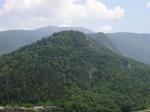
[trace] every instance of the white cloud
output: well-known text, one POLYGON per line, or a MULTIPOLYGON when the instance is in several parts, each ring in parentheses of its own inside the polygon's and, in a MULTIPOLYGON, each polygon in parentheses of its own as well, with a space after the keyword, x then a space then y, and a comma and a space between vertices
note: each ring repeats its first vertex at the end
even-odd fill
POLYGON ((150 8, 150 0, 148 3, 147 1, 146 7, 149 8, 150 8))
POLYGON ((124 14, 124 10, 122 9, 118 6, 117 6, 113 9, 111 9, 107 8, 104 4, 95 0, 87 0, 85 4, 86 4, 85 7, 88 12, 88 15, 92 15, 96 16, 100 18, 110 19, 114 19, 121 18, 124 14))
POLYGON ((5 2, 2 9, 0 11, 3 12, 3 16, 4 14, 13 13, 17 13, 17 14, 21 13, 25 14, 26 12, 30 13, 42 10, 45 8, 42 9, 42 7, 46 7, 48 6, 47 2, 48 4, 47 0, 5 0, 5 2))
POLYGON ((27 27, 31 28, 31 25, 33 28, 34 24, 36 27, 42 25, 40 24, 46 25, 50 24, 55 25, 60 25, 64 24, 73 25, 82 21, 83 22, 86 24, 89 24, 89 22, 93 23, 93 20, 107 20, 107 21, 111 20, 120 19, 124 14, 124 9, 123 9, 119 6, 117 6, 112 9, 109 8, 104 4, 103 3, 96 0, 84 0, 86 1, 81 4, 74 3, 77 1, 75 0, 6 0, 2 8, 1 10, 0 8, 0 15, 1 17, 5 17, 6 16, 11 18, 12 24, 16 24, 16 26, 21 27, 27 27), (12 23, 15 21, 16 21, 16 23, 12 23))
POLYGON ((97 28, 97 32, 101 32, 108 33, 112 32, 112 27, 108 25, 104 26, 103 26, 98 29, 97 28))
POLYGON ((7 28, 3 27, 0 26, 0 31, 2 31, 9 30, 7 28))

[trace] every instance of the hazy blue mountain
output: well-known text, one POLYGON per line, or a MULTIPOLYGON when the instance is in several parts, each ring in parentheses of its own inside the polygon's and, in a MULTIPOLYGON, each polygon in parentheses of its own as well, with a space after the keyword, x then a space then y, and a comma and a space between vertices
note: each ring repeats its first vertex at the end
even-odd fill
POLYGON ((42 28, 34 30, 18 30, 2 31, 0 33, 0 55, 3 54, 10 52, 21 47, 36 41, 42 38, 43 37, 45 37, 51 35, 52 33, 66 30, 74 30, 82 32, 86 34, 91 33, 93 32, 85 28, 79 27, 56 27, 50 26, 48 27, 42 28))
POLYGON ((120 53, 125 56, 133 59, 144 63, 146 64, 150 64, 150 34, 143 34, 127 33, 109 33, 111 34, 107 34, 107 35, 115 45, 120 53))
POLYGON ((44 34, 45 35, 49 35, 53 33, 67 30, 71 30, 78 31, 82 32, 86 34, 92 33, 94 32, 90 30, 83 27, 59 27, 53 26, 49 26, 47 27, 36 29, 36 31, 38 31, 44 34))

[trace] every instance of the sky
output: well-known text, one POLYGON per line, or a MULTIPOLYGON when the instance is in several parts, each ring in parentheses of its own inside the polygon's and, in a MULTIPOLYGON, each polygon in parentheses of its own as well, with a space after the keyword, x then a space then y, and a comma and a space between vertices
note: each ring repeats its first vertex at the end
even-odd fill
POLYGON ((87 28, 96 32, 123 32, 146 33, 150 33, 150 0, 0 0, 0 31, 6 30, 23 29, 29 30, 47 26, 59 26, 59 27, 63 26, 67 27, 72 26, 76 27, 77 26, 81 26, 87 28))

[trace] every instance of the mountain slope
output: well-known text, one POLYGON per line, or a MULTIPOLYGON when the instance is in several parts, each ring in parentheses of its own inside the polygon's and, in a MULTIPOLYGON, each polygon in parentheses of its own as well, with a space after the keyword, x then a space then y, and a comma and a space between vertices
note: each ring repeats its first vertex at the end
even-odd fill
POLYGON ((119 52, 123 55, 130 58, 150 65, 150 59, 149 61, 150 53, 150 43, 149 45, 150 41, 150 34, 142 34, 126 33, 113 33, 111 34, 112 33, 108 34, 107 35, 115 45, 119 52))
POLYGON ((22 48, 12 53, 1 56, 0 61, 0 104, 19 103, 32 103, 43 102, 60 107, 59 111, 68 112, 74 111, 79 112, 83 111, 84 112, 129 112, 140 108, 144 108, 145 106, 150 104, 149 87, 150 89, 150 67, 133 61, 125 58, 114 53, 109 49, 105 46, 90 38, 84 34, 79 32, 73 31, 67 31, 63 32, 57 33, 47 38, 43 38, 42 40, 22 48))
POLYGON ((96 33, 92 34, 94 33, 90 34, 89 35, 89 36, 100 44, 103 45, 109 49, 114 52, 118 52, 116 47, 109 37, 103 33, 99 32, 101 33, 96 33))
POLYGON ((80 31, 87 34, 87 33, 91 33, 93 32, 85 28, 79 27, 56 27, 50 26, 48 27, 42 28, 34 30, 17 30, 5 31, 1 31, 0 34, 0 55, 10 52, 19 48, 26 45, 31 44, 31 43, 41 39, 43 37, 49 36, 50 35, 56 32, 67 30, 71 30, 80 31))

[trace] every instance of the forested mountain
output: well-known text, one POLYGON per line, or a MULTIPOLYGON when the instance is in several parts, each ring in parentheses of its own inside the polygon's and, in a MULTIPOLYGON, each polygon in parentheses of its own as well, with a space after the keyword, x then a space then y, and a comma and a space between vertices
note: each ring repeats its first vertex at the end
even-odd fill
MULTIPOLYGON (((36 42, 32 44, 21 48, 11 53, 4 55, 0 57, 0 104, 2 105, 18 103, 18 104, 25 103, 47 103, 59 107, 59 112, 130 112, 133 110, 140 109, 150 104, 150 67, 142 64, 123 57, 115 53, 106 46, 90 38, 86 35, 80 32, 74 31, 63 31, 65 32, 60 32, 36 42)), ((104 34, 99 34, 99 36, 104 36, 104 34)))
POLYGON ((150 65, 150 58, 149 60, 150 56, 150 34, 143 34, 127 33, 109 33, 111 34, 107 34, 107 35, 111 40, 114 44, 120 53, 125 56, 133 59, 150 65))
POLYGON ((101 32, 100 33, 96 33, 88 34, 89 36, 100 44, 102 44, 109 49, 114 52, 119 53, 115 45, 107 35, 101 32))
POLYGON ((79 27, 56 27, 50 26, 48 27, 42 28, 34 30, 17 30, 5 31, 1 31, 0 34, 0 55, 10 52, 19 48, 26 45, 31 44, 31 43, 41 39, 42 37, 46 37, 52 34, 52 33, 66 30, 73 30, 80 31, 87 34, 87 33, 91 33, 93 32, 85 28, 79 27))

